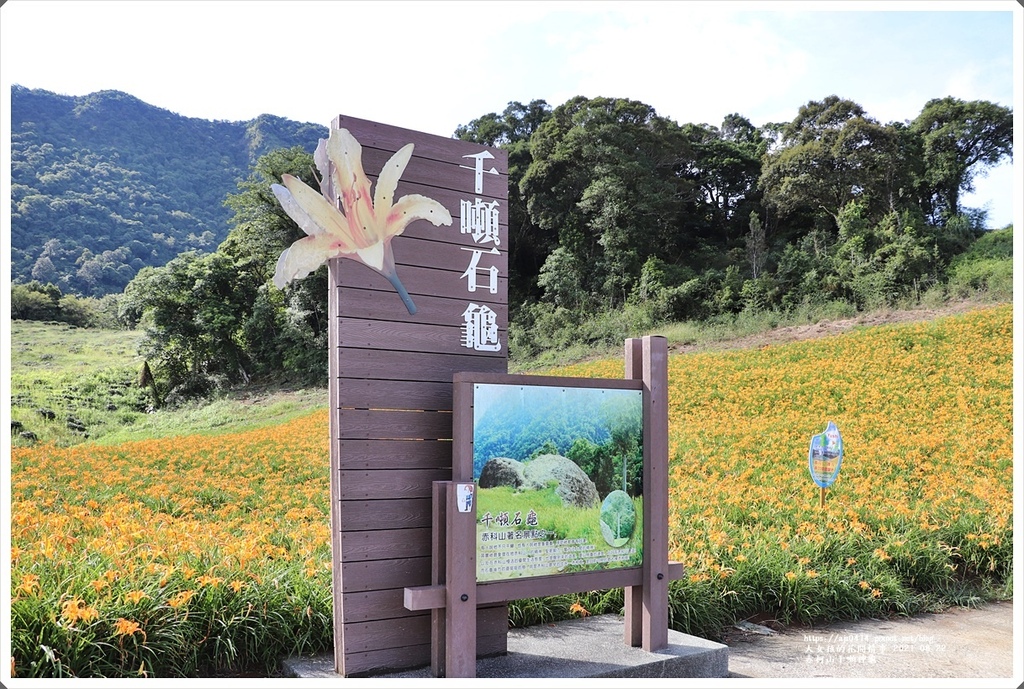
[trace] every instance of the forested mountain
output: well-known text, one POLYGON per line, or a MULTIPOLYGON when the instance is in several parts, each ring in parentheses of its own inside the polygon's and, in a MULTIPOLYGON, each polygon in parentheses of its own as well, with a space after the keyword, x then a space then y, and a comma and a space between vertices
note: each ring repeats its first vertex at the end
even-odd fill
POLYGON ((194 250, 213 251, 227 235, 232 211, 223 205, 226 195, 236 192, 259 156, 276 149, 299 146, 311 152, 328 128, 267 115, 243 122, 214 121, 184 117, 113 90, 75 97, 15 85, 11 92, 12 145, 11 152, 12 209, 11 230, 13 282, 53 283, 63 291, 91 296, 121 292, 143 266, 162 266, 183 251, 194 250))

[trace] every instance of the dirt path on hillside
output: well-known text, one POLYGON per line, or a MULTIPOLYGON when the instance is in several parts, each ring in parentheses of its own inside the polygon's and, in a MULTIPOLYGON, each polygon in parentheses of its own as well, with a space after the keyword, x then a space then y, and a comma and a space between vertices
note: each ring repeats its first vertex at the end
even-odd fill
POLYGON ((755 348, 835 335, 860 327, 888 325, 924 321, 960 314, 997 305, 991 302, 958 301, 931 308, 922 308, 910 310, 886 310, 867 313, 846 319, 827 320, 812 324, 782 327, 752 335, 713 342, 699 343, 669 344, 669 353, 690 353, 702 351, 755 348))

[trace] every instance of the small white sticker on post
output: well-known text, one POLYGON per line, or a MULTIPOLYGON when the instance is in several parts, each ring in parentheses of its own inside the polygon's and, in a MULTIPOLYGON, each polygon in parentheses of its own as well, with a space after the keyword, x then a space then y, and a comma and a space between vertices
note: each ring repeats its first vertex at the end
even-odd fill
POLYGON ((461 513, 467 513, 471 511, 473 507, 474 484, 471 483, 467 484, 457 484, 457 499, 458 511, 461 513))

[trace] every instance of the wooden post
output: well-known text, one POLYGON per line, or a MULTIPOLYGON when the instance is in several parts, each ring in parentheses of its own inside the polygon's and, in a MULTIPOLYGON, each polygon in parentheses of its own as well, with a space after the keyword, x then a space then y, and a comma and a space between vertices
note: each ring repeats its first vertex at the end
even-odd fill
POLYGON ((667 339, 659 336, 648 336, 641 339, 628 339, 625 343, 625 378, 644 380, 645 390, 644 419, 644 537, 643 586, 624 588, 625 640, 629 646, 642 646, 645 651, 655 651, 667 646, 668 620, 668 484, 668 447, 667 443, 668 417, 667 339))
POLYGON ((820 508, 824 508, 825 504, 825 494, 826 488, 821 486, 820 491, 820 497, 819 504, 820 508))
MULTIPOLYGON (((452 482, 436 481, 432 485, 433 512, 432 517, 431 572, 431 584, 435 586, 446 584, 447 526, 447 505, 448 485, 452 482)), ((434 607, 431 611, 431 668, 433 677, 445 677, 446 623, 446 609, 434 607)))
MULTIPOLYGON (((329 447, 330 476, 329 481, 332 564, 332 602, 334 667, 337 674, 346 675, 346 658, 344 640, 344 603, 342 569, 346 559, 342 550, 341 500, 343 495, 341 481, 342 454, 340 444, 336 440, 342 433, 340 415, 332 408, 329 418, 329 434, 332 441, 329 447)), ((339 371, 337 330, 333 324, 328 328, 328 359, 330 400, 333 408, 339 371)), ((336 260, 328 263, 329 307, 335 309, 339 278, 339 267, 336 260)), ((328 181, 328 189, 333 188, 333 182, 328 181)))
POLYGON ((668 371, 667 339, 661 336, 645 336, 642 343, 643 375, 646 397, 644 427, 644 528, 642 649, 649 652, 660 650, 668 645, 668 371))
MULTIPOLYGON (((640 647, 643 642, 642 626, 643 616, 643 586, 626 586, 624 590, 624 642, 631 647, 640 647)), ((639 380, 643 378, 643 357, 642 340, 638 338, 625 339, 625 378, 639 380)), ((645 516, 648 511, 645 506, 645 516)), ((646 404, 644 413, 646 417, 646 404)))
POLYGON ((445 677, 476 677, 477 627, 476 548, 476 497, 474 493, 470 509, 463 511, 463 506, 459 504, 457 491, 460 485, 474 487, 473 482, 461 483, 453 481, 446 484, 447 519, 446 528, 446 542, 447 591, 445 613, 445 677))

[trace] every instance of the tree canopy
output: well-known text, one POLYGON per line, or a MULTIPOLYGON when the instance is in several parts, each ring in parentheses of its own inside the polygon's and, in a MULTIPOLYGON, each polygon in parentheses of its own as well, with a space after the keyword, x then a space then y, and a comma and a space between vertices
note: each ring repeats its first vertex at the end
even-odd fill
POLYGON ((924 171, 928 207, 934 220, 953 217, 960 212, 960 198, 963 193, 974 191, 973 180, 989 166, 995 165, 1011 155, 1013 136, 1012 110, 987 101, 965 101, 952 97, 929 100, 911 126, 912 131, 919 136, 923 145, 924 171))

